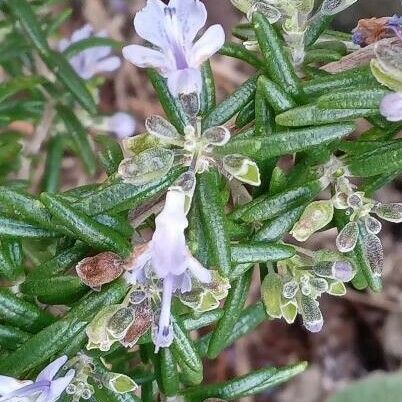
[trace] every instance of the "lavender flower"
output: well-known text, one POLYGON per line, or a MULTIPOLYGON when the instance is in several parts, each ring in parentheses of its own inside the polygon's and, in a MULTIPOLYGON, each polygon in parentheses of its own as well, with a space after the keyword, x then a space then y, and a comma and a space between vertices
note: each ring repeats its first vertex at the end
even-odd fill
MULTIPOLYGON (((121 60, 116 56, 111 56, 112 48, 109 46, 97 46, 85 50, 75 55, 68 60, 78 75, 82 78, 86 80, 90 79, 97 74, 103 72, 112 72, 119 68, 121 64, 121 60)), ((73 33, 70 40, 64 39, 59 42, 59 51, 64 51, 72 44, 91 37, 93 36, 98 37, 107 37, 106 32, 103 31, 95 34, 94 35, 93 28, 88 24, 73 33)))
POLYGON ((402 40, 402 17, 398 16, 399 15, 395 15, 389 19, 387 24, 389 29, 391 29, 400 40, 402 40))
POLYGON ((383 99, 380 106, 380 111, 383 116, 389 121, 394 122, 402 121, 402 92, 397 92, 390 94, 386 95, 383 99))
POLYGON ((132 136, 135 132, 136 126, 136 122, 132 116, 126 113, 118 112, 113 115, 107 118, 106 121, 107 127, 107 131, 114 133, 119 139, 123 139, 132 136))
POLYGON ((126 280, 131 283, 146 283, 152 275, 162 282, 162 294, 159 321, 153 332, 153 339, 157 350, 161 347, 167 347, 173 342, 173 332, 170 317, 171 303, 174 292, 185 293, 190 292, 192 288, 192 278, 202 283, 210 283, 212 279, 211 272, 202 266, 191 254, 187 247, 184 232, 188 225, 188 221, 185 212, 185 192, 171 188, 167 193, 165 206, 162 212, 156 218, 156 228, 152 240, 141 249, 125 276, 126 280))
POLYGON ((20 381, 14 378, 5 376, 0 376, 0 402, 30 402, 34 398, 35 402, 54 402, 58 400, 73 378, 75 374, 75 370, 69 370, 65 376, 54 379, 57 373, 67 361, 67 356, 62 356, 51 363, 41 371, 34 382, 28 380, 26 381, 20 381))
POLYGON ((156 69, 163 77, 167 78, 169 89, 174 96, 195 92, 200 93, 202 88, 202 81, 200 66, 223 46, 225 39, 225 35, 221 25, 213 25, 195 42, 196 35, 206 23, 207 13, 205 6, 198 0, 170 0, 168 7, 160 0, 148 0, 146 7, 135 16, 134 26, 138 35, 156 47, 155 49, 137 45, 131 45, 123 48, 123 54, 126 59, 135 65, 142 68, 151 67, 156 69))

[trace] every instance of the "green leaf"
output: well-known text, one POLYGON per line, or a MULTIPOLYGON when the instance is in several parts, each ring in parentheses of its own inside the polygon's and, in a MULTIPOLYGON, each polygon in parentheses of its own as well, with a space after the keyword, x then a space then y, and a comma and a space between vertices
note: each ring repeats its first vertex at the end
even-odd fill
POLYGON ((292 229, 294 225, 298 220, 305 209, 305 205, 292 209, 276 217, 264 224, 260 230, 255 234, 254 240, 259 241, 275 242, 279 240, 292 229))
POLYGON ((167 396, 173 396, 177 395, 179 388, 179 377, 177 369, 177 365, 172 353, 169 348, 163 348, 160 352, 161 375, 163 387, 163 393, 167 396))
POLYGON ((21 286, 21 290, 24 294, 37 297, 39 301, 47 304, 58 305, 64 304, 68 305, 82 297, 88 290, 88 289, 77 276, 59 276, 43 279, 45 278, 26 280, 21 286))
POLYGON ((30 238, 34 239, 49 238, 53 238, 59 236, 56 232, 45 229, 42 229, 25 222, 18 220, 11 219, 0 216, 0 237, 13 238, 13 239, 22 238, 30 238))
POLYGON ((123 159, 123 153, 119 143, 108 135, 98 135, 95 139, 96 142, 101 145, 103 149, 99 156, 100 161, 108 176, 112 175, 112 174, 117 172, 119 165, 123 159))
POLYGON ((250 123, 255 119, 255 102, 253 98, 252 100, 245 105, 239 112, 236 118, 235 124, 237 129, 238 127, 239 129, 244 127, 250 123))
POLYGON ((7 324, 28 332, 35 333, 46 327, 54 322, 54 317, 52 316, 35 305, 18 297, 12 293, 8 289, 0 288, 0 318, 3 323, 7 324))
POLYGON ((179 176, 183 170, 181 167, 171 169, 168 175, 164 177, 160 180, 154 183, 149 183, 142 186, 136 186, 129 183, 125 183, 118 179, 106 183, 97 190, 93 192, 73 205, 90 216, 94 216, 106 212, 114 214, 132 209, 156 197, 168 188, 179 176))
POLYGON ((253 53, 249 51, 243 46, 237 43, 228 42, 223 45, 219 52, 222 55, 238 59, 244 61, 257 69, 257 70, 263 68, 263 62, 253 53))
POLYGON ((158 96, 158 98, 163 108, 170 123, 174 125, 178 131, 182 133, 185 127, 188 123, 188 119, 184 112, 182 107, 178 100, 171 95, 166 83, 166 80, 162 77, 154 70, 148 69, 147 72, 148 76, 158 96))
POLYGON ((97 37, 92 37, 83 39, 73 43, 69 46, 63 51, 63 55, 68 59, 69 59, 78 54, 88 49, 100 47, 111 47, 116 49, 116 50, 121 48, 121 43, 113 39, 105 37, 101 37, 95 36, 97 37))
POLYGON ((271 80, 288 92, 293 97, 296 99, 302 98, 303 94, 301 83, 276 32, 265 16, 260 13, 256 12, 253 15, 253 23, 257 38, 265 63, 265 67, 271 80))
POLYGON ((257 394, 287 381, 304 371, 307 365, 306 363, 301 363, 294 365, 279 369, 273 368, 262 369, 221 384, 214 384, 189 388, 182 392, 188 402, 202 402, 207 398, 221 398, 228 401, 237 400, 240 398, 257 394))
POLYGON ((201 71, 202 75, 203 83, 202 91, 200 95, 200 115, 203 116, 209 113, 216 105, 216 96, 215 83, 213 74, 209 60, 202 65, 201 71))
POLYGON ((305 106, 301 106, 287 111, 276 116, 276 123, 283 126, 296 127, 327 124, 339 122, 351 121, 360 118, 379 114, 378 108, 350 109, 321 109, 316 105, 307 105, 305 106))
POLYGON ((314 180, 302 186, 296 187, 275 195, 274 196, 264 195, 256 199, 235 211, 235 216, 240 218, 244 221, 249 222, 254 222, 262 220, 266 220, 274 218, 285 212, 302 205, 314 198, 322 189, 322 185, 320 180, 314 180))
POLYGON ((171 350, 176 361, 182 369, 185 366, 195 372, 200 373, 202 378, 203 367, 201 359, 197 350, 193 342, 189 337, 181 321, 178 317, 172 317, 172 323, 175 336, 174 341, 171 347, 171 350))
POLYGON ((28 340, 30 337, 32 335, 15 327, 2 325, 0 323, 0 347, 9 350, 15 350, 28 340))
POLYGON ((28 90, 32 89, 44 82, 44 79, 39 76, 30 75, 32 76, 20 77, 14 78, 8 81, 3 82, 0 86, 0 102, 4 102, 5 100, 21 91, 28 90))
POLYGON ((101 251, 108 250, 113 251, 124 256, 128 256, 131 251, 131 244, 117 232, 99 223, 95 220, 69 204, 59 196, 43 193, 40 198, 55 220, 57 222, 65 227, 75 235, 79 239, 84 242, 101 251))
POLYGON ((252 158, 262 157, 267 158, 271 158, 306 150, 317 146, 318 145, 325 144, 345 136, 354 131, 355 127, 354 123, 345 123, 341 124, 331 124, 315 127, 295 129, 283 132, 279 132, 274 135, 263 138, 238 139, 240 140, 233 139, 227 144, 215 150, 216 152, 223 155, 229 154, 240 153, 245 156, 252 158))
POLYGON ((234 282, 225 301, 223 317, 219 320, 213 333, 208 348, 208 357, 212 359, 217 357, 226 346, 226 340, 231 334, 236 323, 240 316, 247 298, 251 280, 251 269, 245 274, 234 282))
POLYGON ((88 134, 86 130, 78 119, 73 112, 69 109, 61 105, 58 105, 57 110, 60 117, 64 123, 67 131, 72 138, 75 146, 75 148, 79 155, 81 160, 89 174, 92 175, 96 172, 96 163, 94 153, 92 147, 90 143, 88 134))
POLYGON ((326 402, 358 402, 362 401, 369 402, 375 402, 379 401, 384 402, 395 402, 399 401, 402 390, 402 376, 400 372, 394 373, 375 373, 362 380, 353 383, 326 400, 326 402))
POLYGON ((289 246, 280 244, 258 243, 245 243, 243 244, 236 244, 231 247, 232 255, 232 261, 237 264, 251 263, 255 263, 273 261, 278 261, 286 259, 292 257, 295 253, 294 247, 289 246))
POLYGON ((230 240, 227 233, 223 205, 219 191, 219 176, 216 171, 211 170, 199 176, 196 195, 200 209, 200 214, 204 227, 204 231, 210 250, 213 263, 224 277, 228 276, 231 266, 230 240))
POLYGON ((47 56, 51 51, 46 38, 43 32, 32 8, 28 1, 24 0, 7 0, 6 3, 7 7, 9 8, 15 19, 19 21, 27 35, 34 45, 38 51, 42 56, 47 56))
POLYGON ((365 177, 376 176, 382 174, 387 174, 402 170, 402 140, 397 140, 387 146, 384 146, 362 154, 355 157, 351 157, 346 160, 346 166, 352 175, 360 177, 365 177))
POLYGON ((203 128, 204 130, 209 128, 222 125, 228 121, 248 103, 253 99, 255 93, 257 80, 258 76, 253 76, 244 83, 234 92, 222 102, 205 117, 203 121, 203 128))
POLYGON ((320 108, 327 109, 350 109, 357 108, 355 109, 368 108, 379 108, 382 98, 391 92, 382 88, 370 88, 368 89, 364 89, 347 91, 333 92, 330 94, 323 95, 317 99, 317 104, 320 108))
POLYGON ((290 95, 278 85, 264 76, 261 76, 258 81, 258 85, 261 86, 262 93, 263 93, 269 105, 273 108, 276 113, 280 113, 292 108, 296 107, 296 103, 290 95))
POLYGON ((63 136, 58 134, 51 138, 48 144, 47 149, 47 154, 45 167, 44 174, 42 181, 42 190, 48 192, 52 193, 56 192, 59 188, 60 180, 62 159, 64 151, 64 140, 63 136))
POLYGON ((370 67, 364 66, 338 73, 329 75, 311 80, 307 82, 303 85, 304 92, 309 96, 314 96, 326 94, 333 90, 338 90, 345 89, 350 90, 351 87, 366 87, 370 85, 378 86, 378 83, 371 72, 370 67))

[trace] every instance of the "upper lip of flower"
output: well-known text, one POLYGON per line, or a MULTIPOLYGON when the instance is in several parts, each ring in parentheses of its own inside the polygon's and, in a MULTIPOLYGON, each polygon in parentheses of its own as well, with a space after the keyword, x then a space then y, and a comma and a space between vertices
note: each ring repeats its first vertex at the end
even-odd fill
POLYGON ((199 69, 202 63, 219 50, 224 43, 225 37, 223 29, 220 25, 214 25, 208 28, 204 34, 194 43, 193 42, 198 32, 205 25, 207 14, 205 6, 198 0, 171 0, 167 6, 159 0, 148 0, 146 7, 136 14, 134 21, 135 29, 139 36, 156 47, 156 49, 137 45, 126 46, 123 50, 124 57, 139 67, 154 67, 167 79, 170 91, 175 95, 181 93, 200 92, 202 84, 201 73, 199 69))

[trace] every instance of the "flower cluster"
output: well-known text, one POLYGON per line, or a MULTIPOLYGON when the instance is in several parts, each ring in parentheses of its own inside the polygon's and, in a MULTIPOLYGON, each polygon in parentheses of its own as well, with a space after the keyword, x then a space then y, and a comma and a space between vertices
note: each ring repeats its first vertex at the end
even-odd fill
POLYGON ((136 184, 142 184, 159 178, 165 175, 175 164, 189 167, 193 173, 200 173, 211 167, 215 167, 228 178, 234 177, 243 182, 256 186, 260 186, 260 176, 258 168, 255 162, 239 154, 234 154, 222 156, 215 152, 215 148, 226 145, 231 137, 228 129, 222 126, 212 127, 202 132, 201 119, 197 119, 194 125, 187 125, 182 136, 172 124, 160 116, 151 116, 146 121, 147 134, 139 135, 124 142, 126 152, 131 156, 123 160, 119 168, 119 173, 124 181, 136 184))
POLYGON ((125 375, 104 370, 101 373, 98 368, 94 363, 93 359, 85 354, 80 352, 68 362, 67 367, 73 367, 76 373, 74 378, 66 388, 66 393, 71 396, 71 402, 78 402, 81 398, 85 400, 90 400, 95 392, 94 385, 100 388, 105 387, 119 394, 129 393, 138 388, 137 384, 129 377, 125 375), (90 382, 94 384, 93 386, 90 382))
POLYGON ((150 328, 156 348, 169 346, 174 338, 171 319, 171 309, 172 297, 176 296, 187 306, 198 312, 208 311, 217 308, 220 300, 226 297, 229 286, 228 281, 220 277, 218 273, 204 268, 191 254, 187 246, 184 232, 188 224, 185 212, 186 193, 176 186, 168 190, 164 209, 156 218, 156 228, 151 242, 136 246, 130 259, 124 262, 109 253, 85 260, 77 266, 77 271, 84 282, 95 288, 113 280, 124 272, 124 279, 132 286, 123 304, 110 306, 100 311, 87 329, 89 341, 87 349, 96 348, 107 351, 112 344, 118 341, 125 346, 132 347, 150 328))
POLYGON ((55 378, 57 374, 67 361, 67 356, 62 356, 51 363, 39 373, 34 382, 29 380, 20 381, 14 378, 0 375, 0 402, 29 402, 33 400, 36 402, 56 402, 74 378, 75 372, 74 370, 70 370, 63 376, 55 378))
POLYGON ((302 315, 304 327, 311 332, 319 332, 323 325, 323 317, 319 307, 318 298, 325 293, 336 296, 342 296, 347 292, 344 283, 353 279, 355 273, 352 264, 341 254, 329 251, 322 251, 312 254, 305 249, 299 254, 289 259, 278 262, 277 272, 269 272, 262 283, 261 291, 263 300, 268 313, 273 318, 284 318, 287 323, 294 323, 298 313, 302 315))
MULTIPOLYGON (((315 15, 311 15, 314 8, 314 0, 288 1, 290 0, 231 0, 233 5, 246 14, 249 20, 254 12, 259 12, 265 15, 271 23, 281 22, 281 26, 283 30, 286 42, 290 50, 294 64, 298 65, 303 62, 305 55, 305 33, 310 23, 316 18, 326 15, 334 15, 344 10, 358 0, 344 0, 338 1, 328 0, 324 0, 320 8, 315 15)), ((258 50, 258 42, 253 38, 251 38, 243 44, 250 50, 258 50)))
POLYGON ((133 45, 126 46, 123 50, 124 57, 135 65, 142 68, 151 67, 156 69, 163 77, 167 78, 168 87, 174 96, 181 94, 200 93, 202 88, 202 80, 200 66, 223 46, 225 39, 223 28, 219 25, 212 25, 199 39, 195 41, 197 34, 205 25, 207 17, 207 12, 203 3, 198 0, 171 0, 167 6, 160 0, 148 0, 146 7, 137 14, 134 20, 134 26, 138 35, 151 44, 156 48, 133 45))
POLYGON ((336 239, 336 245, 338 250, 344 254, 354 250, 360 238, 364 254, 374 275, 381 275, 384 263, 383 248, 378 235, 382 228, 382 224, 373 214, 384 220, 395 223, 402 223, 402 203, 394 203, 384 204, 367 197, 364 192, 358 191, 348 177, 348 173, 339 159, 333 157, 323 169, 323 175, 329 179, 333 186, 333 196, 330 200, 316 201, 308 205, 298 222, 294 226, 291 233, 296 240, 305 241, 314 233, 325 227, 332 221, 335 209, 344 211, 349 221, 340 231, 336 239))

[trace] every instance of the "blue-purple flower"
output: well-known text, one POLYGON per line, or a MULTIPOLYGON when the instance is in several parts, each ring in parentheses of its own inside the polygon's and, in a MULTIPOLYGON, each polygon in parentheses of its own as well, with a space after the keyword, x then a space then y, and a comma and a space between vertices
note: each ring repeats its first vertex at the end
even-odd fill
POLYGON ((202 64, 223 46, 225 39, 224 31, 221 25, 212 25, 199 39, 195 41, 197 34, 205 25, 207 17, 207 10, 200 0, 171 0, 167 6, 160 0, 148 0, 146 6, 135 16, 134 25, 137 34, 154 46, 153 48, 136 45, 130 45, 123 48, 123 54, 126 59, 137 66, 143 68, 151 67, 156 69, 163 77, 167 78, 168 87, 174 96, 195 92, 200 93, 202 88, 202 79, 200 69, 202 64))
POLYGON ((184 232, 188 225, 188 221, 185 212, 185 192, 171 188, 167 193, 165 206, 162 212, 156 218, 156 229, 150 242, 140 247, 125 276, 126 280, 131 283, 147 283, 153 277, 161 281, 162 291, 158 324, 154 328, 153 339, 157 349, 161 347, 168 347, 172 342, 174 337, 170 317, 171 303, 174 293, 186 293, 192 291, 192 281, 196 280, 202 283, 210 283, 212 279, 211 271, 203 267, 191 254, 187 246, 184 232))
MULTIPOLYGON (((121 61, 119 57, 111 55, 113 49, 109 46, 99 46, 95 47, 89 48, 71 57, 69 61, 76 72, 80 77, 86 80, 90 79, 99 73, 106 72, 110 72, 114 71, 120 67, 121 61)), ((72 44, 91 37, 107 37, 106 32, 102 31, 95 34, 92 27, 88 24, 73 33, 70 39, 63 39, 58 43, 59 51, 63 52, 65 50, 72 44)))
POLYGON ((389 121, 394 122, 402 121, 402 92, 396 92, 387 95, 384 97, 380 105, 380 111, 383 116, 389 121))
POLYGON ((0 376, 0 402, 29 402, 33 401, 38 402, 54 402, 58 400, 73 378, 75 374, 75 370, 69 370, 65 376, 55 379, 56 374, 67 361, 67 356, 62 356, 51 363, 41 371, 34 382, 29 380, 24 381, 20 381, 14 378, 5 376, 0 376))

